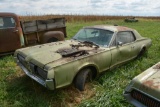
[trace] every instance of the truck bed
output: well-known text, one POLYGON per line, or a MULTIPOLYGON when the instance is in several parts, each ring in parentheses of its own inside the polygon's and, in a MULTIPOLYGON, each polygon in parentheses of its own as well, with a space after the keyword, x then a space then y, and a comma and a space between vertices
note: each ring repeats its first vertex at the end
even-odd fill
POLYGON ((63 32, 63 33, 66 38, 66 33, 65 18, 53 18, 55 19, 41 20, 26 21, 22 21, 20 22, 21 24, 22 29, 25 41, 25 44, 28 46, 37 44, 41 43, 41 40, 40 39, 42 35, 45 35, 43 34, 49 31, 59 31, 63 32))

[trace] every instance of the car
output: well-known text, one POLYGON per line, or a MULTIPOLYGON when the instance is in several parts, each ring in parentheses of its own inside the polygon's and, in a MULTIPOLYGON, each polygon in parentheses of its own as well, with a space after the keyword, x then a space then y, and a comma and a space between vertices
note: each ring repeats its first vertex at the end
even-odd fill
POLYGON ((56 90, 54 89, 61 88, 73 84, 78 90, 83 91, 85 88, 85 83, 90 81, 97 77, 101 73, 104 71, 109 70, 123 63, 142 55, 151 45, 151 39, 141 36, 136 30, 126 27, 122 26, 106 25, 96 25, 85 27, 78 31, 78 33, 70 40, 61 41, 53 43, 49 43, 41 45, 30 47, 25 48, 16 50, 14 56, 18 64, 22 69, 28 76, 47 88, 51 90, 56 90))
POLYGON ((149 68, 134 78, 126 88, 123 95, 124 95, 124 96, 127 100, 129 102, 137 107, 160 107, 160 77, 159 79, 160 73, 160 62, 158 62, 158 63, 149 68))
POLYGON ((130 18, 125 18, 124 22, 138 22, 138 19, 134 19, 136 18, 134 17, 130 18))

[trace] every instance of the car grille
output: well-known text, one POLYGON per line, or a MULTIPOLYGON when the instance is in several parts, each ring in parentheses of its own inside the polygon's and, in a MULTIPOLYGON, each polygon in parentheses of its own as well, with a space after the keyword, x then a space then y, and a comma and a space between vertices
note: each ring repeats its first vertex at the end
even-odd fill
POLYGON ((131 92, 131 96, 135 99, 142 103, 148 107, 160 107, 160 102, 159 102, 156 100, 140 92, 136 90, 134 90, 131 92))

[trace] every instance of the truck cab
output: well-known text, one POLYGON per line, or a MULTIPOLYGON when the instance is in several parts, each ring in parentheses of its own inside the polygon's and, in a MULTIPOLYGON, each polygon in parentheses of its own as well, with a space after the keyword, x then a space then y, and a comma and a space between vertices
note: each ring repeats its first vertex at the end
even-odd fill
POLYGON ((16 14, 12 13, 0 13, 0 53, 2 54, 8 52, 8 53, 13 51, 24 46, 23 38, 21 37, 22 35, 22 30, 20 24, 19 18, 16 14))

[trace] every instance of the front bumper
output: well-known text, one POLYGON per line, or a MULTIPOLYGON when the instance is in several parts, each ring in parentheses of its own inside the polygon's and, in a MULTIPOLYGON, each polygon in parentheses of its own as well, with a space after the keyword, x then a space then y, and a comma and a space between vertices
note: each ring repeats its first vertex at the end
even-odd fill
POLYGON ((131 88, 129 91, 125 90, 125 92, 123 94, 124 96, 127 100, 129 102, 135 106, 138 107, 160 107, 160 100, 156 98, 145 92, 135 88, 131 88))
POLYGON ((54 90, 55 88, 55 83, 54 79, 50 79, 44 80, 37 76, 31 72, 29 72, 18 60, 17 63, 25 73, 27 75, 34 80, 43 86, 49 89, 50 90, 54 90))

